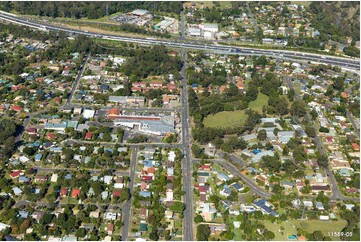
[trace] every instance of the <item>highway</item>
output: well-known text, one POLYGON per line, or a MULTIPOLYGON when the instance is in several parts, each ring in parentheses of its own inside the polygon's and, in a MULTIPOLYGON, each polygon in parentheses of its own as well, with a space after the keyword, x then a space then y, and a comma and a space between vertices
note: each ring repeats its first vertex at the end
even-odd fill
POLYGON ((118 35, 102 34, 79 30, 62 27, 53 26, 48 24, 37 22, 22 18, 18 16, 1 11, 0 14, 0 19, 13 23, 23 25, 45 31, 62 31, 71 34, 80 34, 95 38, 99 38, 111 40, 129 42, 147 45, 165 45, 163 46, 186 49, 200 50, 227 54, 250 55, 254 55, 258 56, 263 55, 276 58, 297 61, 309 61, 319 63, 335 65, 345 68, 356 70, 360 70, 360 64, 358 59, 354 59, 348 58, 306 53, 293 51, 250 48, 213 44, 196 43, 196 42, 188 40, 182 41, 178 41, 150 38, 139 38, 122 36, 118 35))
POLYGON ((182 136, 182 150, 184 155, 183 162, 183 167, 182 167, 184 171, 183 176, 183 187, 185 194, 183 198, 185 205, 183 227, 183 241, 193 241, 193 202, 192 198, 193 194, 192 177, 192 163, 190 157, 191 152, 189 140, 190 136, 189 131, 189 109, 188 105, 187 82, 186 70, 187 66, 187 52, 182 51, 181 56, 182 56, 183 66, 181 71, 182 81, 182 106, 183 108, 181 113, 182 125, 181 138, 182 136))

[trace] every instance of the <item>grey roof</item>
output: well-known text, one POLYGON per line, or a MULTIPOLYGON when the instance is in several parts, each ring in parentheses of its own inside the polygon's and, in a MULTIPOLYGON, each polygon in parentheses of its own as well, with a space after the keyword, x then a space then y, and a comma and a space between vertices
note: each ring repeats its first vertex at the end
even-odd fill
POLYGON ((217 28, 218 30, 218 24, 212 23, 205 23, 204 26, 204 28, 217 28))
POLYGON ((142 9, 137 9, 131 12, 133 13, 131 14, 136 15, 144 15, 148 13, 150 11, 142 9))
POLYGON ((109 102, 113 102, 126 103, 126 101, 127 97, 125 96, 109 96, 108 100, 109 102))
POLYGON ((116 119, 115 122, 128 123, 139 123, 140 125, 140 131, 154 133, 158 133, 162 134, 167 133, 171 133, 175 132, 174 125, 174 118, 169 116, 161 117, 161 119, 159 120, 142 120, 141 117, 138 119, 116 119))

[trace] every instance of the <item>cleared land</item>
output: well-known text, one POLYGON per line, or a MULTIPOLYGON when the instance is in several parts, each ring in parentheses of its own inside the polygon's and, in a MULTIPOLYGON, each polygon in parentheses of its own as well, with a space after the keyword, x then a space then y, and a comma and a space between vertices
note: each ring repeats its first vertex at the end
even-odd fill
MULTIPOLYGON (((324 236, 329 236, 328 232, 332 232, 341 231, 345 226, 347 222, 343 220, 337 221, 329 221, 307 220, 303 221, 297 220, 290 220, 289 223, 285 221, 279 224, 274 224, 269 221, 264 221, 264 225, 275 234, 275 241, 281 241, 288 240, 287 236, 290 235, 297 234, 297 228, 303 229, 309 233, 311 233, 316 230, 320 230, 324 236), (282 235, 279 231, 282 226, 284 228, 282 235)), ((332 237, 333 240, 339 240, 339 237, 332 237)))
POLYGON ((247 115, 244 110, 238 110, 236 111, 228 111, 220 112, 216 114, 207 116, 204 120, 204 125, 207 127, 215 127, 224 128, 235 127, 243 125, 247 117, 247 115))
POLYGON ((268 96, 264 94, 259 92, 256 100, 253 101, 249 103, 249 108, 260 113, 262 113, 262 110, 263 106, 268 104, 269 97, 268 96))

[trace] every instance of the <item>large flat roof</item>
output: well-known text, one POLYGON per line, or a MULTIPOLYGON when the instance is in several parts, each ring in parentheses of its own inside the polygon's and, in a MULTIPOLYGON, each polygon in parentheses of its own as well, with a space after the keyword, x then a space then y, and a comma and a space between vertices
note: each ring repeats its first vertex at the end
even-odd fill
POLYGON ((141 16, 146 14, 150 11, 142 9, 141 9, 137 9, 131 12, 133 15, 137 15, 141 16))

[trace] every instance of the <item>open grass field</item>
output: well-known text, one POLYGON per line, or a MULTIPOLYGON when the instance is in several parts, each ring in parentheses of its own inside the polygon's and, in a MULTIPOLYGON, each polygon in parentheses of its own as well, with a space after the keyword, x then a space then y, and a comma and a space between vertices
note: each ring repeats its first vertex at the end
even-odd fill
MULTIPOLYGON (((299 220, 290 220, 289 223, 285 221, 280 224, 274 224, 269 221, 264 221, 264 225, 275 234, 275 241, 281 241, 288 240, 287 235, 297 234, 297 228, 303 229, 309 233, 311 233, 316 230, 320 230, 324 236, 328 236, 328 232, 333 232, 340 231, 343 229, 347 222, 343 220, 337 221, 329 221, 307 220, 303 221, 299 220), (279 231, 281 225, 284 229, 284 234, 282 235, 279 231)), ((339 240, 339 237, 332 237, 333 240, 339 240)))
POLYGON ((268 96, 264 94, 259 92, 256 100, 249 103, 249 108, 260 113, 262 113, 262 109, 264 105, 267 105, 269 98, 268 96))
POLYGON ((242 110, 239 110, 235 111, 228 111, 220 112, 216 114, 207 116, 204 120, 204 125, 207 127, 215 127, 224 128, 235 127, 243 125, 248 115, 242 110))
POLYGON ((290 1, 292 5, 293 4, 300 5, 309 6, 311 2, 309 1, 290 1))

